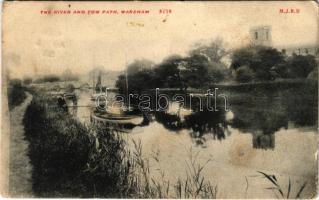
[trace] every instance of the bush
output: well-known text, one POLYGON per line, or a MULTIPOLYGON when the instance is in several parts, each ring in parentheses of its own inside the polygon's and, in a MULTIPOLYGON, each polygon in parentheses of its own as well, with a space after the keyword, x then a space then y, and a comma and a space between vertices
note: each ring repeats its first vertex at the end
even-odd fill
POLYGON ((288 58, 287 64, 289 69, 290 69, 288 74, 290 78, 306 78, 310 73, 313 70, 317 67, 317 63, 315 57, 311 55, 292 55, 292 56, 288 58))
POLYGON ((308 74, 307 78, 309 79, 318 80, 318 67, 316 67, 308 74))
POLYGON ((239 67, 236 71, 236 80, 239 82, 244 82, 242 83, 248 82, 252 80, 253 80, 254 76, 254 73, 253 72, 249 67, 245 66, 243 66, 239 67))
POLYGON ((28 77, 25 77, 23 80, 23 84, 26 85, 28 85, 32 83, 32 78, 28 77))
POLYGON ((125 193, 121 191, 126 188, 127 168, 124 161, 126 151, 124 149, 124 141, 116 134, 102 127, 86 127, 57 107, 45 105, 48 103, 52 105, 55 101, 34 94, 34 98, 28 108, 24 117, 26 136, 30 143, 30 154, 31 162, 34 167, 33 174, 33 189, 38 196, 49 197, 114 197, 125 193))
POLYGON ((75 91, 75 86, 72 84, 68 84, 66 87, 65 91, 71 93, 75 91))
MULTIPOLYGON (((243 72, 237 70, 243 67, 250 69, 254 75, 255 79, 262 81, 268 80, 272 80, 274 78, 271 71, 274 67, 281 64, 285 62, 282 53, 275 49, 270 47, 260 46, 250 46, 241 48, 234 51, 231 58, 232 60, 230 68, 236 71, 235 72, 243 72)), ((242 81, 247 82, 246 77, 242 81)))
POLYGON ((26 98, 25 89, 22 85, 22 84, 21 80, 15 79, 14 80, 10 80, 8 88, 8 102, 9 110, 11 110, 16 106, 22 103, 25 99, 26 98))

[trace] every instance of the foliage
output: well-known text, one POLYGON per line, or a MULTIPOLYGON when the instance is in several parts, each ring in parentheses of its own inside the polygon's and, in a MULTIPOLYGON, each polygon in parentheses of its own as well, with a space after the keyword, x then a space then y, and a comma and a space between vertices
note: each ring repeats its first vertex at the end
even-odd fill
POLYGON ((209 43, 208 45, 202 44, 196 44, 194 49, 191 50, 189 54, 192 56, 193 55, 202 55, 206 57, 208 61, 218 63, 222 61, 222 60, 228 53, 225 48, 225 45, 221 39, 217 38, 209 43))
POLYGON ((129 75, 133 75, 138 72, 141 71, 145 70, 146 69, 150 69, 154 64, 154 63, 150 61, 145 59, 140 59, 142 60, 136 60, 132 63, 128 65, 127 70, 127 74, 129 75))
POLYGON ((17 79, 14 79, 9 81, 8 90, 8 102, 9 110, 11 110, 16 106, 20 104, 25 100, 26 96, 25 92, 25 88, 22 84, 21 80, 17 79))
POLYGON ((33 188, 37 196, 54 197, 60 196, 67 197, 96 197, 100 196, 107 197, 117 196, 123 192, 121 190, 126 188, 124 184, 127 176, 127 166, 123 160, 125 153, 124 146, 124 142, 117 134, 105 129, 101 127, 86 127, 54 105, 55 101, 44 96, 35 95, 24 117, 24 122, 27 139, 30 141, 30 153, 31 162, 34 167, 33 174, 33 179, 34 183, 33 188))
POLYGON ((118 78, 116 85, 119 89, 122 92, 126 91, 126 77, 127 75, 128 89, 129 93, 136 92, 140 92, 145 89, 164 88, 178 88, 185 91, 189 87, 196 88, 209 87, 211 84, 220 82, 229 77, 230 71, 226 67, 222 60, 227 54, 227 53, 223 46, 224 45, 221 40, 215 40, 208 44, 197 44, 193 49, 189 51, 187 56, 173 55, 166 58, 161 62, 155 65, 150 61, 145 60, 139 61, 135 61, 127 67, 127 74, 121 75, 118 78))
POLYGON ((128 89, 130 93, 140 93, 140 91, 149 87, 152 85, 153 73, 152 69, 153 63, 150 61, 143 59, 145 60, 137 60, 132 63, 127 67, 127 71, 123 74, 119 76, 117 81, 116 82, 116 87, 119 88, 120 93, 125 94, 127 90, 128 89))
POLYGON ((247 77, 253 77, 257 80, 271 80, 274 78, 271 72, 274 67, 284 62, 284 56, 279 51, 275 49, 270 47, 260 46, 249 46, 242 48, 238 49, 233 52, 232 57, 231 69, 235 70, 236 73, 240 73, 239 77, 244 77, 244 79, 240 78, 236 80, 241 81, 247 82, 247 77), (242 69, 238 71, 239 68, 245 66, 245 70, 242 69), (253 73, 253 76, 250 74, 253 73))
POLYGON ((180 76, 180 70, 179 68, 181 64, 184 60, 184 58, 178 55, 172 55, 162 61, 161 63, 157 64, 154 70, 154 85, 157 87, 161 87, 165 88, 169 87, 174 88, 181 88, 183 83, 180 76))
POLYGON ((32 81, 32 78, 28 77, 25 77, 22 82, 23 82, 24 85, 28 85, 32 83, 33 79, 32 81))
POLYGON ((186 59, 186 64, 184 70, 181 71, 182 76, 186 83, 188 87, 199 88, 201 88, 208 84, 208 83, 210 79, 210 74, 208 73, 209 63, 207 59, 204 55, 200 55, 196 54, 191 56, 186 59))
POLYGON ((75 88, 76 87, 72 84, 68 84, 66 87, 65 91, 70 93, 74 92, 75 88))
POLYGON ((235 77, 236 81, 246 83, 244 82, 249 82, 253 80, 254 78, 254 73, 248 66, 244 65, 236 69, 236 75, 235 77))
POLYGON ((287 59, 287 68, 289 69, 287 73, 290 78, 306 78, 312 70, 316 68, 317 67, 317 63, 314 56, 310 55, 295 55, 296 54, 293 55, 287 59))
POLYGON ((238 49, 233 52, 232 57, 231 69, 235 71, 235 77, 238 82, 261 81, 272 80, 276 78, 305 78, 317 67, 317 63, 314 56, 310 55, 298 55, 294 54, 291 56, 287 56, 273 48, 269 47, 261 46, 249 46, 242 48, 238 49))
POLYGON ((318 80, 318 66, 316 67, 308 74, 307 78, 310 79, 318 80))
POLYGON ((56 82, 61 81, 60 77, 56 75, 45 75, 45 76, 38 78, 34 80, 34 83, 39 83, 52 82, 56 82))
POLYGON ((152 87, 153 83, 153 71, 150 69, 144 69, 140 71, 135 73, 135 75, 129 75, 128 78, 128 88, 131 93, 141 93, 141 91, 150 87, 152 87))

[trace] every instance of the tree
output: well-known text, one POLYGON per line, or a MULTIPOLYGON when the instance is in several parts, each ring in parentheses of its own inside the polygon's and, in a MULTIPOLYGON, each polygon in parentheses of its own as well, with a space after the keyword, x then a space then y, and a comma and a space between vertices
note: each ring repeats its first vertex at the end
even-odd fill
POLYGON ((146 89, 149 89, 154 87, 154 81, 153 83, 154 77, 153 73, 154 74, 152 69, 144 69, 140 71, 135 73, 134 75, 129 75, 127 76, 128 88, 128 92, 134 94, 141 94, 142 91, 146 89))
POLYGON ((8 94, 8 105, 10 110, 15 106, 16 106, 23 102, 26 97, 25 90, 25 89, 22 84, 22 81, 19 79, 13 79, 9 81, 8 94))
POLYGON ((203 87, 208 84, 210 76, 208 73, 209 63, 207 58, 203 55, 200 55, 196 54, 187 58, 184 67, 185 67, 181 74, 184 81, 188 87, 199 88, 203 87))
POLYGON ((126 78, 125 74, 120 74, 122 75, 119 75, 116 81, 115 86, 115 87, 119 89, 119 93, 122 94, 124 94, 126 91, 126 78))
POLYGON ((195 48, 190 51, 189 54, 191 56, 196 55, 200 55, 204 56, 207 60, 207 61, 211 62, 220 63, 221 61, 228 53, 225 48, 225 46, 224 42, 220 39, 216 39, 212 41, 207 45, 203 44, 196 43, 195 48))
POLYGON ((271 73, 271 69, 275 67, 277 65, 281 63, 284 63, 284 56, 277 50, 273 48, 267 47, 262 47, 258 49, 256 53, 257 53, 254 61, 253 70, 255 71, 256 77, 259 80, 270 80, 273 78, 271 73))
POLYGON ((316 67, 308 74, 307 78, 309 79, 318 80, 318 66, 316 67))
POLYGON ((145 60, 137 60, 127 66, 127 72, 125 72, 119 76, 116 82, 116 87, 119 88, 120 93, 127 93, 125 92, 134 93, 140 93, 142 90, 150 88, 154 86, 153 82, 154 78, 152 66, 153 66, 153 62, 143 59, 145 60))
POLYGON ((120 75, 116 83, 116 87, 118 87, 121 93, 126 90, 126 79, 129 86, 129 91, 140 92, 144 89, 157 88, 178 88, 185 91, 189 87, 197 88, 208 87, 213 83, 216 83, 226 79, 230 72, 222 61, 222 60, 227 53, 221 40, 215 40, 208 44, 197 44, 195 48, 188 52, 188 55, 184 57, 179 55, 172 55, 166 58, 161 62, 155 66, 151 61, 145 60, 136 60, 127 67, 127 74, 120 75))
MULTIPOLYGON (((243 66, 249 68, 254 75, 254 79, 259 80, 270 80, 274 78, 271 71, 277 66, 285 62, 284 57, 281 52, 275 49, 270 47, 260 46, 250 46, 238 49, 233 52, 232 57, 231 69, 235 70, 236 74, 238 72, 237 69, 243 66)), ((243 72, 240 69, 239 72, 243 72)), ((238 79, 241 80, 243 79, 238 79)))
POLYGON ((184 60, 184 58, 178 55, 173 55, 165 59, 154 68, 154 76, 155 74, 154 85, 157 87, 169 87, 173 88, 174 87, 181 88, 183 84, 180 75, 181 70, 180 67, 184 60))
POLYGON ((230 74, 230 72, 223 61, 223 59, 228 53, 225 48, 223 41, 219 39, 216 39, 207 45, 203 44, 197 44, 196 47, 189 52, 189 55, 186 60, 188 65, 185 65, 186 70, 184 72, 184 77, 190 87, 196 87, 194 88, 203 87, 209 87, 211 84, 220 82, 228 78, 230 74))
POLYGON ((288 68, 289 66, 288 76, 291 78, 306 78, 312 70, 316 68, 317 67, 317 63, 314 56, 312 55, 297 55, 295 54, 288 58, 287 63, 288 68))
POLYGON ((167 58, 155 67, 155 85, 158 87, 171 87, 180 88, 181 90, 185 90, 189 87, 197 88, 208 87, 213 83, 219 82, 223 80, 230 74, 222 60, 227 54, 226 50, 224 48, 222 40, 215 40, 208 44, 196 44, 194 49, 190 50, 187 56, 183 57, 178 55, 173 55, 167 58))
POLYGON ((236 69, 236 78, 235 76, 236 81, 245 83, 250 81, 253 80, 254 76, 254 73, 253 72, 248 66, 244 65, 236 69))
POLYGON ((129 75, 133 75, 138 72, 145 69, 151 69, 154 65, 155 64, 151 61, 144 59, 140 59, 142 60, 136 60, 127 66, 127 74, 129 75))

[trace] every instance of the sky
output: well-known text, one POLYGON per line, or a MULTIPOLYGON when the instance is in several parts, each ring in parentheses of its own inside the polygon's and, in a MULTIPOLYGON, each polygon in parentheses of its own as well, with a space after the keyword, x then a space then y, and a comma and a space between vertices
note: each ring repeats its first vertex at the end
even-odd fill
POLYGON ((232 49, 247 45, 249 41, 249 31, 252 26, 267 25, 272 26, 272 42, 274 46, 294 46, 318 43, 318 6, 313 2, 271 2, 267 1, 257 2, 244 2, 240 1, 234 2, 133 2, 5 2, 3 6, 3 65, 5 69, 9 69, 11 78, 19 78, 54 73, 58 74, 68 69, 75 73, 81 74, 86 73, 95 67, 102 67, 106 70, 113 70, 117 71, 125 69, 126 64, 142 58, 158 63, 166 57, 172 54, 186 55, 193 45, 199 42, 206 43, 216 38, 224 39, 227 48, 232 49), (85 14, 63 14, 47 15, 41 14, 41 10, 103 10, 149 10, 150 14, 120 14, 116 15, 104 14, 89 15, 85 14), (278 11, 282 8, 300 9, 299 13, 282 14, 278 11), (159 14, 159 9, 171 9, 171 14, 159 14))

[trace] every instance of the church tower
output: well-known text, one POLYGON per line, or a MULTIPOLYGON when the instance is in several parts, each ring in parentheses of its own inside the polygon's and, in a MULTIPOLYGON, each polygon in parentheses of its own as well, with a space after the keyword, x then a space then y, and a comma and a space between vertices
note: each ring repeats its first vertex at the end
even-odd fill
POLYGON ((272 45, 271 36, 271 27, 269 26, 255 26, 257 27, 252 27, 250 30, 250 37, 253 45, 257 45, 270 46, 272 45))

